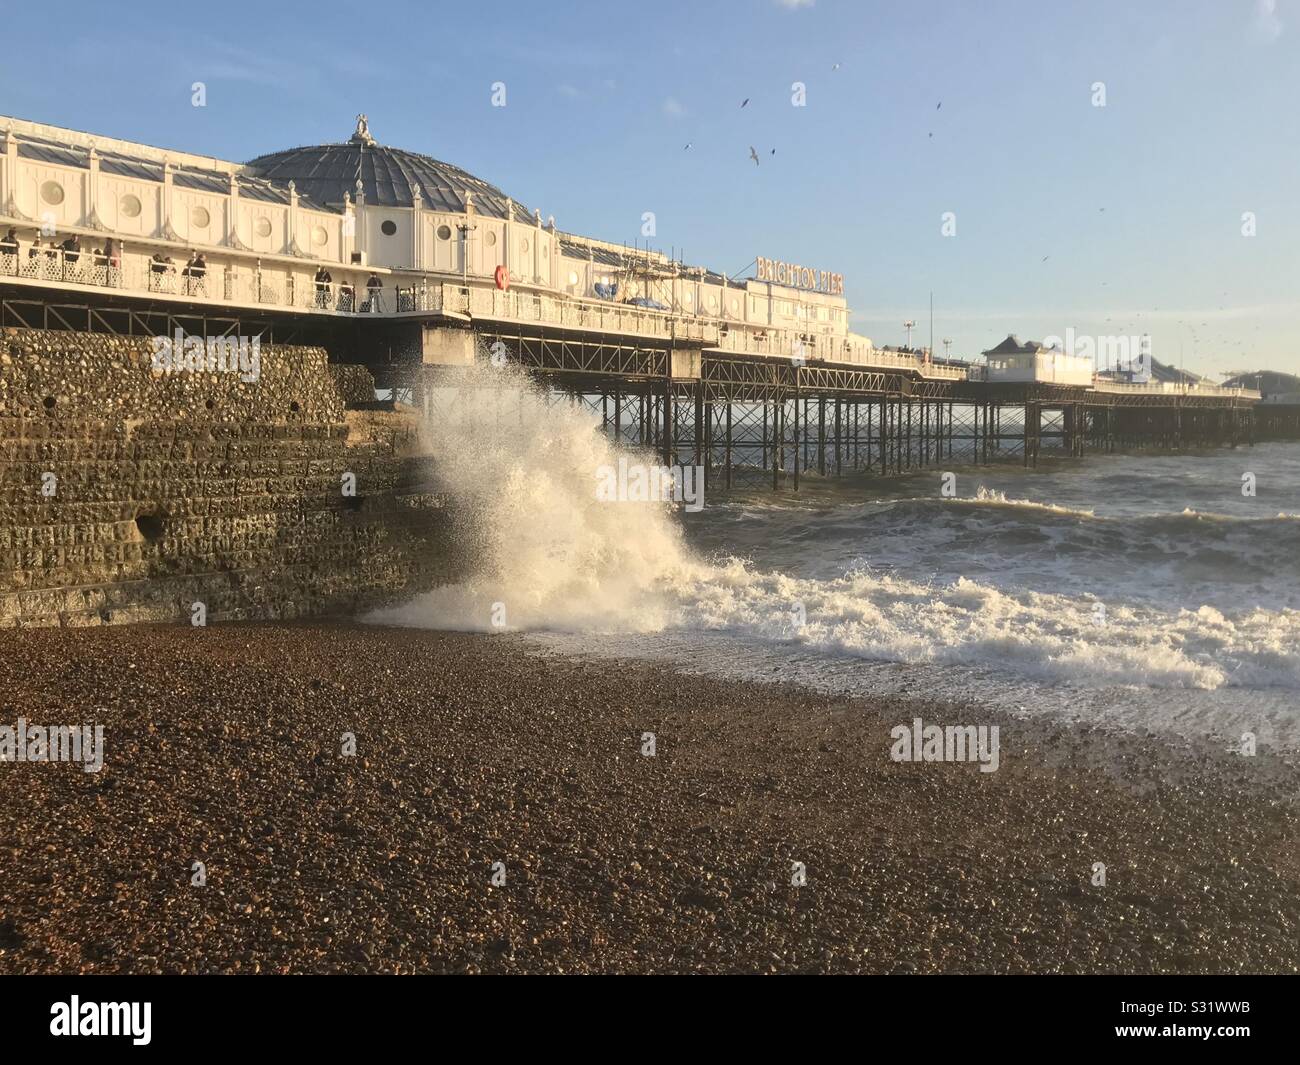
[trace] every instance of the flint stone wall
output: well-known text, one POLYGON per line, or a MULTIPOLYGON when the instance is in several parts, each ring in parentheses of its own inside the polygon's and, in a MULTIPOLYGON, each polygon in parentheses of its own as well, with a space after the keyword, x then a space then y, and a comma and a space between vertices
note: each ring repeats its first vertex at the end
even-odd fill
POLYGON ((394 411, 346 409, 373 400, 373 383, 364 367, 329 365, 324 349, 263 346, 259 380, 244 384, 237 372, 154 372, 152 338, 6 328, 0 339, 0 626, 79 625, 141 621, 190 621, 193 604, 204 603, 209 621, 351 613, 398 599, 452 577, 440 500, 422 491, 429 460, 419 454, 418 427, 412 415, 394 411), (344 473, 355 474, 356 496, 343 495, 344 473))

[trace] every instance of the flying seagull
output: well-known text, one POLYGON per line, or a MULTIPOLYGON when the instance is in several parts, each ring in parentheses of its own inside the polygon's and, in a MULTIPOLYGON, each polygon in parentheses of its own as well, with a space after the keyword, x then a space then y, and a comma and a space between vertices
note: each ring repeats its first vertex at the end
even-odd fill
POLYGON ((684 150, 689 150, 692 146, 693 142, 689 142, 685 145, 684 150))
POLYGON ((936 106, 936 111, 940 109, 942 105, 942 101, 939 101, 936 106))
POLYGON ((750 98, 746 98, 742 103, 741 105, 740 105, 742 109, 748 104, 750 98))
POLYGON ((759 165, 759 158, 754 147, 750 145, 749 152, 751 158, 752 158, 756 165, 759 165))
POLYGON ((1050 257, 1050 255, 1043 257, 1042 262, 1047 262, 1050 257))
POLYGON ((776 149, 774 148, 772 149, 771 150, 770 155, 775 155, 776 149))

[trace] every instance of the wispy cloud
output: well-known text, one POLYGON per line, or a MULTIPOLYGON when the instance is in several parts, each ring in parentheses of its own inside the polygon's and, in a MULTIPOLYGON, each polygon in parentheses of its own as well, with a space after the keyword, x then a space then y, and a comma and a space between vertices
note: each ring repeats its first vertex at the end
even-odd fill
POLYGON ((670 117, 679 117, 685 114, 685 108, 675 97, 669 96, 663 101, 662 106, 663 113, 670 117))
POLYGON ((1277 0, 1255 0, 1255 13, 1253 23, 1255 31, 1267 41, 1271 42, 1277 40, 1283 32, 1283 23, 1277 11, 1277 0))

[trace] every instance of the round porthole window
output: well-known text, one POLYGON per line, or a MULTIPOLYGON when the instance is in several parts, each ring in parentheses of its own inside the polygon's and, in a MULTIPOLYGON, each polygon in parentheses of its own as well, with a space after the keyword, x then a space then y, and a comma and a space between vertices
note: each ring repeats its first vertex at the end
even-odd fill
POLYGON ((138 197, 131 194, 127 194, 122 196, 119 202, 119 209, 122 216, 128 218, 136 218, 142 213, 142 204, 138 197))
POLYGON ((439 240, 445 241, 451 239, 451 229, 447 224, 442 224, 437 227, 436 233, 439 240))
POLYGON ((521 247, 521 253, 526 254, 529 252, 530 248, 529 242, 526 239, 521 242, 520 249, 521 247))
POLYGON ((381 225, 381 232, 387 236, 391 236, 395 234, 397 230, 397 227, 395 222, 391 220, 385 220, 381 225))
POLYGON ((685 304, 690 305, 693 301, 693 294, 690 292, 686 292, 684 295, 683 300, 685 304))
POLYGON ((490 247, 495 245, 497 242, 497 234, 493 231, 489 230, 485 236, 485 244, 490 247))
POLYGON ((328 242, 328 233, 324 227, 318 225, 313 228, 311 235, 312 243, 317 246, 325 246, 328 242))
POLYGON ((716 295, 710 295, 708 299, 708 305, 710 309, 716 309, 718 302, 716 295))
POLYGON ((269 219, 264 217, 258 217, 253 224, 253 229, 256 236, 265 238, 270 236, 272 231, 272 225, 269 219))
POLYGON ((42 200, 47 203, 53 205, 57 205, 62 203, 64 199, 64 191, 61 185, 54 181, 46 181, 41 185, 40 192, 42 200))
POLYGON ((192 208, 190 213, 191 223, 194 228, 201 229, 207 228, 210 222, 210 216, 208 211, 199 205, 192 208))
POLYGON ((568 284, 571 286, 577 285, 579 278, 577 273, 571 271, 568 276, 568 284))

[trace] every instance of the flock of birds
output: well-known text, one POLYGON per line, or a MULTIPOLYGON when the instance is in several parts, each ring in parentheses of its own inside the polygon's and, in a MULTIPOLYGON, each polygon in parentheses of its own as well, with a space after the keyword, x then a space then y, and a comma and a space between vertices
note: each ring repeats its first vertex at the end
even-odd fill
MULTIPOLYGON (((755 147, 751 145, 749 147, 749 158, 756 166, 760 165, 760 157, 755 147)), ((742 110, 750 103, 750 98, 746 97, 739 105, 742 110)), ((832 72, 839 70, 841 66, 838 62, 833 64, 831 68, 832 72)), ((687 142, 683 150, 689 151, 693 146, 693 142, 687 142)), ((776 148, 774 147, 769 150, 769 156, 774 156, 776 153, 776 148)), ((936 111, 940 110, 942 106, 942 100, 936 104, 936 111)), ((933 132, 930 132, 928 137, 933 138, 933 132)))
MULTIPOLYGON (((1191 332, 1194 346, 1200 341, 1195 326, 1180 319, 1177 324, 1186 328, 1191 332)), ((754 145, 748 147, 748 158, 757 166, 761 164, 760 156, 754 145)), ((748 97, 740 102, 739 109, 744 110, 752 99, 748 97)), ((1228 336, 1218 338, 1225 347, 1231 347, 1228 336)), ((838 62, 831 65, 832 72, 839 70, 842 65, 838 62)), ((942 109, 942 99, 936 103, 935 112, 942 109)), ((693 146, 693 142, 687 142, 683 149, 689 151, 693 146)), ((1050 254, 1042 257, 1041 263, 1047 263, 1051 258, 1050 254)), ((1133 328, 1140 323, 1126 324, 1122 328, 1133 328)), ((776 156, 776 147, 769 150, 769 156, 776 156)), ((1105 213, 1106 207, 1098 207, 1099 213, 1105 213)), ((934 135, 933 131, 929 131, 928 138, 932 139, 934 135)), ((1201 327, 1208 327, 1209 322, 1202 322, 1201 327)), ((1108 282, 1102 281, 1102 287, 1107 286, 1108 282)), ((1136 317, 1141 318, 1141 312, 1136 312, 1136 317)), ((1158 312, 1159 308, 1154 308, 1152 312, 1158 312)), ((1112 318, 1107 318, 1106 322, 1111 322, 1112 318)), ((1259 329, 1258 324, 1255 329, 1259 329)), ((1220 310, 1224 309, 1221 305, 1220 310)))

